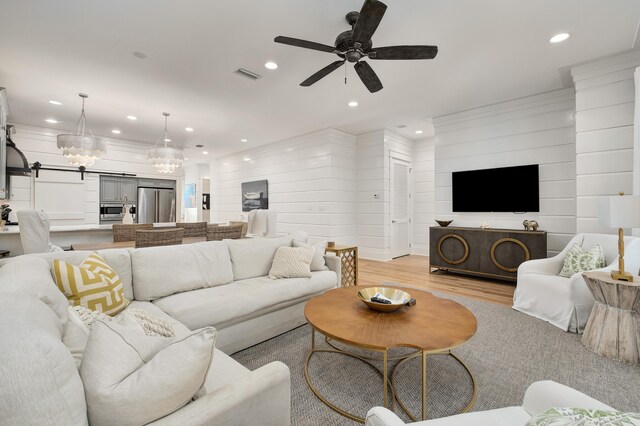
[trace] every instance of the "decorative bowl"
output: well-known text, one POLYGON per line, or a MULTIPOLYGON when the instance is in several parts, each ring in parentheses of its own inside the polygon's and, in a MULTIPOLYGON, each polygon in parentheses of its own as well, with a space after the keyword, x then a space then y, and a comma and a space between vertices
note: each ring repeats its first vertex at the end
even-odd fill
POLYGON ((406 304, 411 300, 410 294, 397 288, 381 287, 369 287, 358 291, 357 295, 370 309, 382 312, 392 312, 397 310, 406 304), (389 300, 399 300, 403 303, 395 303, 387 304, 376 302, 369 300, 377 294, 379 293, 389 300))
POLYGON ((446 227, 454 221, 452 220, 434 220, 442 227, 446 227))

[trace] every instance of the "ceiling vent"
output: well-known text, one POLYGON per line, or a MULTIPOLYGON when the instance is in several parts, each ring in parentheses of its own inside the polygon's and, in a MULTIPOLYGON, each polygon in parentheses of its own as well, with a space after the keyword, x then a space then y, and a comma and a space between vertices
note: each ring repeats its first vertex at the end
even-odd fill
POLYGON ((262 76, 256 73, 255 73, 243 68, 239 68, 233 72, 241 76, 252 80, 256 80, 262 77, 262 76))

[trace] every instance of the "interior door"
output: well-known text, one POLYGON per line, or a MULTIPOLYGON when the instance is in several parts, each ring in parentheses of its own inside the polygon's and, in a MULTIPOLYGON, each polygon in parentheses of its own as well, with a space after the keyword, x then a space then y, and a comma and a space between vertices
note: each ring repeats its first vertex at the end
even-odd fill
POLYGON ((391 244, 391 257, 394 258, 407 255, 411 253, 410 238, 410 230, 411 224, 410 217, 411 213, 410 204, 410 163, 400 159, 392 157, 390 167, 390 198, 391 230, 390 234, 391 244))

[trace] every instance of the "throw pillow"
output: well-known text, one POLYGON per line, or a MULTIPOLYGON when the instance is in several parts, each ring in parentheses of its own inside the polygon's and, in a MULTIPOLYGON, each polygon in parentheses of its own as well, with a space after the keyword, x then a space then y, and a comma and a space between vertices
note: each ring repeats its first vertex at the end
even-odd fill
POLYGON ((326 249, 326 242, 319 242, 311 245, 295 240, 294 239, 293 244, 294 247, 313 247, 315 250, 313 258, 310 267, 310 271, 317 271, 328 270, 328 267, 326 265, 324 257, 326 249))
POLYGON ((590 249, 586 250, 575 243, 568 251, 565 257, 562 269, 559 275, 565 277, 571 277, 573 274, 598 269, 606 266, 603 250, 599 244, 590 249))
POLYGON ((551 408, 545 412, 532 417, 525 426, 589 426, 612 425, 640 425, 640 413, 624 413, 602 410, 574 408, 551 408))
POLYGON ((284 278, 311 278, 311 274, 310 265, 314 255, 314 248, 310 246, 308 247, 279 247, 277 250, 273 260, 271 269, 269 273, 269 278, 273 279, 284 278))
POLYGON ((146 335, 131 315, 124 315, 110 322, 93 321, 80 370, 86 396, 88 417, 91 425, 137 425, 150 423, 173 412, 190 402, 203 384, 213 356, 216 334, 215 328, 210 327, 202 328, 180 339, 146 335))
POLYGON ((123 283, 115 271, 107 265, 97 253, 93 253, 78 266, 59 260, 53 260, 53 273, 57 286, 62 291, 73 306, 80 306, 109 315, 113 315, 123 310, 130 303, 123 295, 123 283))
MULTIPOLYGON (((62 340, 71 353, 78 368, 80 367, 85 348, 89 337, 90 327, 94 320, 98 320, 107 322, 116 319, 100 312, 94 311, 82 306, 68 307, 68 319, 62 340)), ((146 335, 153 336, 174 337, 175 334, 171 325, 167 322, 159 318, 155 317, 140 309, 132 309, 130 308, 120 313, 118 317, 127 315, 131 316, 146 335)))

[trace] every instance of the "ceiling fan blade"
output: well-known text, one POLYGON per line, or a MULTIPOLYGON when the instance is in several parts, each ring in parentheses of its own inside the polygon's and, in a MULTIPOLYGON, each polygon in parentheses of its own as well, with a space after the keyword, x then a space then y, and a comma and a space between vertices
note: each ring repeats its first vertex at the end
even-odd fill
POLYGON ((320 70, 305 80, 299 85, 306 87, 310 86, 326 76, 339 68, 344 64, 345 60, 339 60, 341 61, 336 61, 325 67, 320 70))
POLYGON ((332 53, 336 52, 335 47, 318 43, 313 42, 289 37, 281 36, 276 36, 273 42, 294 46, 309 49, 332 53))
POLYGON ((365 0, 353 30, 353 40, 362 44, 370 40, 377 28, 385 13, 387 6, 383 3, 377 0, 365 0))
POLYGON ((357 63, 356 63, 354 67, 357 73, 364 84, 371 93, 375 93, 383 88, 383 86, 376 74, 368 63, 362 61, 357 63))
POLYGON ((417 45, 413 46, 403 45, 398 46, 378 47, 366 52, 369 56, 370 59, 393 60, 403 60, 426 59, 433 59, 438 53, 438 46, 421 46, 417 45))

